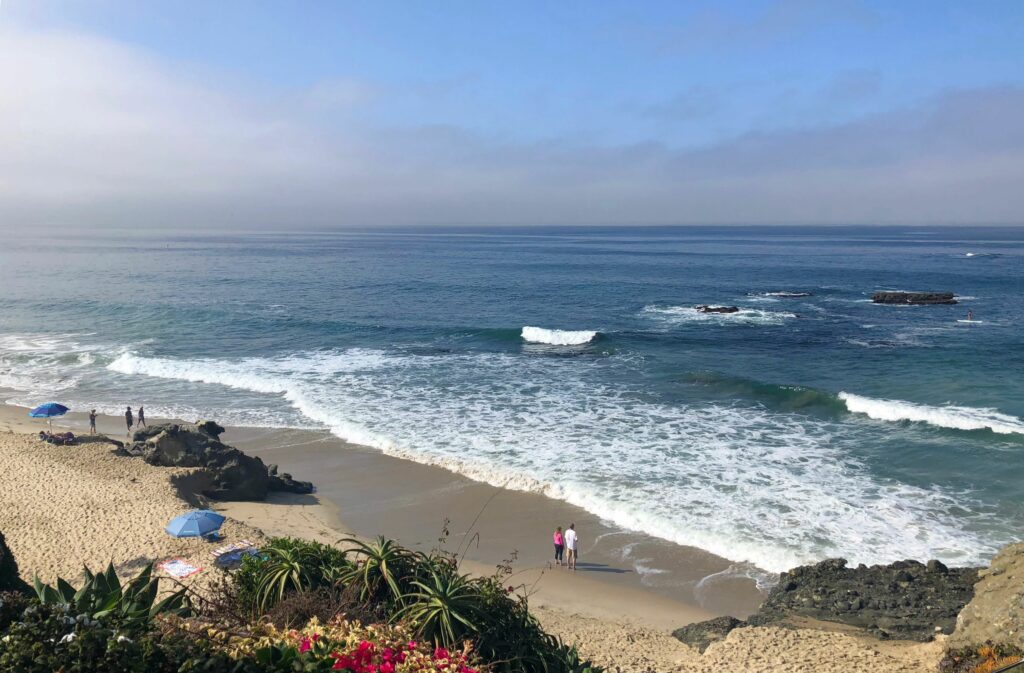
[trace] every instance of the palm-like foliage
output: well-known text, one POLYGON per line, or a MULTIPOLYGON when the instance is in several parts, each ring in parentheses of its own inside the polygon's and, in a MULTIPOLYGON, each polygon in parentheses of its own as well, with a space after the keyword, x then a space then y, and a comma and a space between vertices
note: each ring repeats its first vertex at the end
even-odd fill
POLYGON ((405 595, 408 605, 394 615, 396 619, 406 618, 412 621, 421 637, 447 647, 455 645, 480 630, 479 620, 484 599, 477 583, 467 575, 462 575, 447 569, 430 566, 428 577, 424 580, 412 580, 414 590, 405 595))
POLYGON ((37 576, 34 581, 34 587, 41 604, 66 604, 75 614, 85 614, 94 619, 113 617, 126 626, 145 625, 159 613, 171 613, 183 616, 191 614, 191 606, 184 587, 159 601, 156 601, 160 580, 152 575, 153 564, 148 565, 123 587, 111 563, 105 571, 95 574, 85 567, 86 582, 77 590, 63 578, 58 578, 55 587, 42 583, 37 576))
POLYGON ((266 557, 265 562, 261 564, 256 589, 256 607, 261 611, 265 611, 281 600, 286 592, 290 590, 301 591, 309 585, 309 552, 302 548, 285 549, 270 547, 261 551, 266 557))
POLYGON ((358 585, 361 600, 383 599, 390 603, 401 605, 404 601, 402 584, 407 584, 416 562, 416 555, 399 545, 395 541, 380 537, 373 543, 365 543, 353 538, 348 538, 338 541, 352 545, 350 552, 358 557, 356 563, 350 568, 340 573, 340 579, 345 585, 358 585))

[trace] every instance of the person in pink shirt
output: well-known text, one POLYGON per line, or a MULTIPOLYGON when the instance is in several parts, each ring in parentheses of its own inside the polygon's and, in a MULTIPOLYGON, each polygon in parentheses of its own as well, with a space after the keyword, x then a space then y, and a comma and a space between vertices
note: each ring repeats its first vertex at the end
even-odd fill
POLYGON ((561 526, 558 526, 553 535, 553 540, 555 552, 555 561, 559 566, 563 566, 564 540, 561 526))

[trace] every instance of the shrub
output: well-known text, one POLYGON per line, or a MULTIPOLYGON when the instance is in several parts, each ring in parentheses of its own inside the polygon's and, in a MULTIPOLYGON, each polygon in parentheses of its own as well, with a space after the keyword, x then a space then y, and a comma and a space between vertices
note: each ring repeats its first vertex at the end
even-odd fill
POLYGON ((148 565, 123 588, 112 564, 103 573, 94 574, 85 567, 86 583, 78 590, 61 578, 57 578, 56 587, 41 583, 37 576, 33 584, 38 598, 43 605, 66 605, 73 614, 96 619, 111 616, 123 628, 135 629, 147 627, 156 615, 164 613, 186 615, 191 613, 191 607, 184 588, 158 601, 159 579, 152 575, 153 564, 148 565))
POLYGON ((939 668, 940 673, 991 673, 1001 668, 1018 662, 1024 659, 1024 650, 1012 646, 987 644, 948 651, 940 663, 939 668))
POLYGON ((238 570, 232 573, 234 596, 240 610, 253 614, 264 612, 283 598, 286 593, 306 589, 331 588, 338 584, 340 577, 352 567, 343 551, 328 545, 291 538, 275 538, 255 556, 245 556, 238 570))

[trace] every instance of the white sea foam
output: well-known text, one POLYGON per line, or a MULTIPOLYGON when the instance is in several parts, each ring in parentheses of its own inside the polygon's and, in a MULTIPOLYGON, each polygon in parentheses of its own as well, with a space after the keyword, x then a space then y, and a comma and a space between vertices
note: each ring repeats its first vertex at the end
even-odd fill
POLYGON ((698 310, 692 306, 672 306, 648 305, 643 308, 643 313, 649 317, 669 325, 673 325, 689 323, 707 323, 728 324, 732 323, 762 325, 777 325, 796 317, 794 313, 740 307, 739 312, 729 313, 706 313, 698 310))
POLYGON ((989 408, 975 408, 949 405, 943 406, 928 406, 899 400, 877 399, 841 392, 838 397, 845 402, 849 411, 864 414, 876 420, 921 422, 940 427, 964 430, 980 430, 987 429, 1000 434, 1024 434, 1024 420, 989 408))
POLYGON ((938 558, 957 563, 980 561, 999 542, 973 532, 952 509, 969 507, 972 501, 959 494, 874 479, 866 468, 850 458, 852 439, 831 421, 711 404, 692 407, 658 404, 626 386, 600 384, 614 371, 597 378, 587 374, 594 367, 624 367, 616 357, 580 366, 577 361, 527 358, 512 354, 455 354, 421 355, 360 349, 300 353, 277 358, 179 360, 123 354, 107 366, 119 375, 181 381, 196 404, 228 387, 284 401, 311 422, 326 427, 341 438, 376 448, 388 454, 446 468, 500 487, 541 493, 581 507, 617 525, 775 571, 832 555, 870 563, 907 557, 938 558))
POLYGON ((532 326, 523 326, 521 336, 526 341, 536 343, 554 345, 581 345, 592 341, 597 335, 597 331, 574 331, 551 329, 532 326))

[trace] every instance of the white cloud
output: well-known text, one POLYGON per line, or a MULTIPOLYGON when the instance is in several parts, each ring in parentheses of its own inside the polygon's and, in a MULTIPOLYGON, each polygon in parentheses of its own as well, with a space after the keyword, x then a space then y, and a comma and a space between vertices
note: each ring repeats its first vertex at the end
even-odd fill
POLYGON ((184 70, 133 47, 80 33, 31 32, 9 26, 0 29, 0 224, 243 226, 405 223, 697 223, 1022 222, 1024 203, 1018 177, 1024 174, 1024 90, 1013 88, 952 92, 911 109, 894 111, 837 127, 751 134, 702 149, 676 149, 655 141, 629 146, 583 146, 558 139, 528 144, 475 135, 450 127, 388 128, 363 125, 347 114, 324 115, 324 108, 342 110, 374 100, 386 106, 386 91, 356 80, 325 81, 306 91, 268 94, 184 70))

